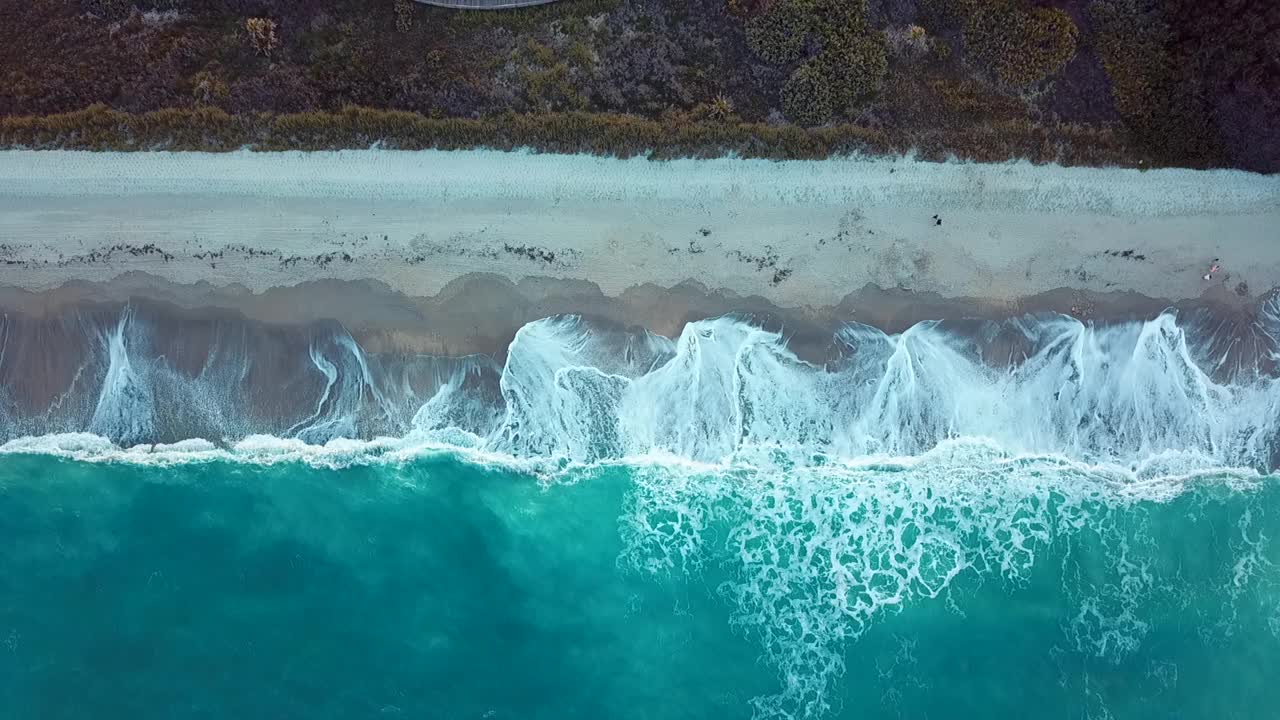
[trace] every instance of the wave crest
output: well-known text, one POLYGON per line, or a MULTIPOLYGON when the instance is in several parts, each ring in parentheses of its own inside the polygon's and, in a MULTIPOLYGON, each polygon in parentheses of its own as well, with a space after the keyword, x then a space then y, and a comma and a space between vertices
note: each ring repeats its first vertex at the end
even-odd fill
POLYGON ((1228 373, 1219 364, 1206 368, 1206 353, 1221 351, 1224 341, 1219 335, 1199 336, 1204 316, 1165 313, 1150 321, 1091 326, 1063 316, 1029 316, 1001 323, 921 323, 896 336, 853 323, 837 332, 826 364, 804 362, 788 347, 785 335, 734 316, 691 322, 674 341, 650 333, 600 328, 576 315, 532 321, 518 332, 501 367, 484 357, 447 358, 366 351, 341 327, 311 329, 304 356, 295 359, 254 353, 260 339, 223 331, 204 341, 204 356, 147 332, 145 322, 129 309, 101 331, 94 330, 68 386, 38 411, 20 409, 22 363, 0 361, 7 436, 91 432, 123 446, 201 438, 226 446, 254 435, 274 435, 320 446, 337 439, 399 438, 411 443, 451 444, 524 459, 588 464, 661 453, 721 465, 747 453, 775 452, 802 466, 816 456, 850 459, 871 455, 917 455, 954 438, 990 438, 1011 453, 1057 454, 1088 463, 1136 465, 1164 452, 1195 453, 1223 466, 1269 470, 1280 464, 1280 385, 1270 364, 1280 355, 1280 299, 1263 304, 1249 327, 1249 366, 1238 351, 1228 373))

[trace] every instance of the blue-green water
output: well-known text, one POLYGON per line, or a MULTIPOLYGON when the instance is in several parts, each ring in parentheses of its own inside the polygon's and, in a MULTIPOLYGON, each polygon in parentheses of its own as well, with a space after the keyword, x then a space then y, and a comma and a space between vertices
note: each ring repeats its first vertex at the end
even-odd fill
POLYGON ((1048 457, 1011 457, 982 444, 960 443, 912 459, 864 465, 719 469, 673 464, 606 464, 538 476, 450 453, 344 467, 209 460, 179 464, 86 462, 45 455, 0 454, 0 715, 6 718, 734 718, 786 716, 848 718, 1274 718, 1280 707, 1280 547, 1280 478, 1209 473, 1136 491, 1099 470, 1048 457))

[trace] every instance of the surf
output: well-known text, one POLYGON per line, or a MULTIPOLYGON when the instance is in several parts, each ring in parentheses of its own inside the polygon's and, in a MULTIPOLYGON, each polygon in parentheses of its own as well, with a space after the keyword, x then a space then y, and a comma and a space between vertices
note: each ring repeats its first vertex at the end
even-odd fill
MULTIPOLYGON (((48 404, 31 411, 14 381, 33 361, 8 326, 0 358, 5 393, 0 498, 95 467, 116 482, 243 494, 269 479, 273 503, 306 508, 309 496, 354 492, 375 506, 384 498, 469 496, 484 477, 489 499, 525 537, 605 522, 616 536, 612 574, 590 582, 645 597, 635 578, 661 587, 694 588, 727 611, 725 627, 756 650, 774 685, 741 700, 739 712, 764 719, 841 716, 852 692, 880 672, 859 659, 859 648, 883 647, 887 630, 930 636, 906 620, 949 611, 957 624, 982 615, 995 587, 1003 603, 1029 596, 1054 608, 1053 653, 1084 670, 1062 671, 1067 684, 1147 661, 1171 621, 1186 622, 1186 597, 1214 597, 1205 637, 1225 644, 1240 631, 1280 638, 1280 583, 1273 544, 1280 386, 1276 374, 1280 302, 1273 296, 1245 322, 1226 325, 1200 312, 1167 312, 1146 320, 1091 324, 1053 314, 994 321, 929 321, 893 334, 856 322, 838 328, 824 352, 799 355, 784 329, 738 315, 690 322, 673 338, 566 315, 523 325, 502 357, 450 357, 367 351, 348 330, 331 324, 308 328, 304 352, 269 354, 270 343, 225 325, 200 343, 161 337, 135 309, 78 321, 83 351, 48 404), (1184 533, 1207 533, 1213 561, 1186 568, 1164 548, 1184 533), (574 500, 605 492, 609 502, 574 500)), ((307 540, 339 553, 354 552, 348 540, 326 540, 312 528, 307 540)), ((1157 664, 1146 682, 1168 689, 1168 666, 1157 664)), ((556 535, 554 547, 580 548, 580 537, 556 535)), ((892 663, 917 662, 908 642, 892 663)), ((585 549, 566 566, 600 562, 585 549)))
POLYGON ((595 323, 577 315, 533 321, 517 331, 504 356, 443 357, 393 352, 369 353, 340 325, 310 327, 304 354, 269 356, 247 332, 225 328, 199 340, 157 337, 130 306, 109 323, 81 318, 85 338, 79 348, 0 353, 0 439, 27 449, 41 435, 90 433, 125 448, 200 439, 231 450, 248 437, 269 436, 319 447, 336 440, 367 443, 373 451, 392 444, 453 446, 525 460, 588 463, 659 455, 723 465, 747 456, 778 455, 803 466, 816 457, 850 460, 868 456, 914 456, 958 438, 987 438, 1011 453, 1056 454, 1076 461, 1137 467, 1155 456, 1194 469, 1213 466, 1268 471, 1280 464, 1280 380, 1280 296, 1272 295, 1244 327, 1231 326, 1229 336, 1196 313, 1165 312, 1149 320, 1094 325, 1059 315, 1024 316, 1002 321, 925 321, 895 335, 852 322, 836 330, 821 362, 801 359, 789 346, 785 328, 767 328, 746 317, 729 316, 690 322, 676 338, 595 323), (22 398, 21 376, 51 363, 50 351, 80 356, 64 387, 47 391, 45 399, 22 398))

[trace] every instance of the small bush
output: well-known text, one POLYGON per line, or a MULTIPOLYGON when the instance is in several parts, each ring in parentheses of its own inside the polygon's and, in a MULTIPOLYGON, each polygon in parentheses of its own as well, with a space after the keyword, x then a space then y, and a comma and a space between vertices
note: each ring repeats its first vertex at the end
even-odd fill
POLYGON ((718 95, 709 102, 700 104, 691 111, 691 118, 696 121, 705 121, 726 122, 739 120, 736 113, 734 104, 731 99, 723 95, 718 95))
POLYGON ((829 65, 815 58, 796 68, 782 89, 782 109, 787 118, 801 126, 814 126, 829 122, 833 117, 837 104, 837 98, 833 90, 829 65))
POLYGON ((831 86, 834 108, 837 112, 849 114, 859 105, 881 91, 888 68, 884 34, 880 33, 864 34, 842 33, 830 39, 818 57, 827 80, 831 86))
POLYGON ((968 17, 964 27, 964 46, 979 63, 991 70, 1000 81, 1013 86, 1023 87, 1035 84, 1060 70, 1075 54, 1078 31, 1071 19, 1061 10, 1050 8, 1027 8, 1016 0, 983 0, 968 17))
POLYGON ((397 30, 402 33, 406 33, 413 29, 413 0, 394 0, 394 5, 395 21, 397 30))
POLYGON ((896 59, 906 62, 910 62, 928 56, 933 45, 924 28, 917 25, 909 25, 911 26, 890 28, 885 32, 887 52, 896 59))
POLYGON ((227 83, 215 72, 208 70, 197 72, 192 78, 192 96, 199 105, 219 105, 227 101, 230 93, 227 83))
POLYGON ((1111 83, 1115 107, 1138 141, 1163 158, 1177 158, 1199 164, 1213 161, 1219 155, 1212 139, 1215 132, 1199 99, 1200 91, 1192 79, 1180 79, 1177 64, 1167 48, 1170 38, 1170 31, 1159 16, 1142 12, 1134 0, 1097 0, 1091 7, 1091 18, 1096 29, 1095 43, 1111 83))
POLYGON ((245 21, 244 26, 248 34, 249 42, 256 52, 264 56, 269 56, 274 49, 279 46, 279 40, 276 34, 277 25, 275 21, 267 18, 250 18, 245 21))
POLYGON ((840 34, 863 34, 868 30, 867 11, 867 0, 810 0, 811 4, 808 10, 813 20, 815 30, 827 39, 840 34))
POLYGON ((747 41, 753 52, 768 63, 779 65, 792 63, 803 57, 814 22, 811 5, 805 0, 780 0, 769 11, 747 23, 746 32, 747 41))

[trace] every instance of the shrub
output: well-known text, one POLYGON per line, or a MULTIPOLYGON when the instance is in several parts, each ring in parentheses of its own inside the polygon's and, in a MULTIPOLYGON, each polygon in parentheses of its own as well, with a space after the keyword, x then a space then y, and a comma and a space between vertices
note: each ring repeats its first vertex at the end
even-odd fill
POLYGON ((1212 141, 1235 158, 1233 165, 1247 169, 1271 172, 1280 171, 1280 78, 1280 2, 1254 0, 1162 0, 1157 9, 1169 23, 1176 42, 1168 46, 1177 70, 1179 88, 1192 98, 1191 108, 1212 126, 1212 141))
POLYGON ((792 73, 782 90, 782 108, 785 115, 792 121, 800 125, 807 126, 821 125, 831 120, 837 105, 837 98, 833 90, 829 68, 824 62, 815 58, 803 64, 792 73))
POLYGON ((847 114, 862 102, 879 93, 883 85, 888 68, 884 35, 880 33, 862 34, 842 33, 830 39, 817 58, 831 87, 835 111, 847 114))
POLYGON ((964 41, 966 48, 979 63, 991 70, 1000 81, 1013 86, 1025 87, 1039 82, 1058 71, 1074 56, 1079 32, 1071 20, 1062 10, 1047 8, 1027 8, 1016 0, 983 0, 968 17, 964 27, 964 41))
POLYGON ((1180 77, 1176 62, 1167 48, 1170 38, 1170 31, 1159 16, 1141 12, 1134 0, 1100 0, 1091 6, 1091 18, 1097 30, 1095 43, 1111 83, 1116 109, 1139 142, 1164 159, 1199 164, 1216 161, 1218 151, 1213 140, 1214 132, 1199 96, 1201 92, 1193 77, 1180 77))
POLYGON ((1029 116, 1029 105, 1021 98, 1001 92, 990 84, 973 77, 954 78, 938 77, 926 81, 926 106, 931 114, 929 125, 956 128, 987 125, 1014 120, 1026 120, 1029 116))
POLYGON ((433 118, 416 113, 349 107, 337 112, 232 115, 215 108, 168 110, 139 114, 121 113, 97 104, 85 110, 58 115, 0 117, 0 147, 101 150, 326 150, 369 147, 375 143, 394 149, 528 148, 546 152, 579 152, 627 157, 640 155, 655 158, 737 156, 778 159, 811 159, 850 154, 901 154, 913 150, 920 158, 941 160, 951 157, 980 161, 999 161, 1018 158, 1039 162, 1135 166, 1143 157, 1119 142, 1111 130, 1070 126, 1044 127, 1021 121, 999 122, 956 130, 873 129, 845 124, 812 129, 741 122, 687 122, 668 124, 626 115, 575 112, 500 116, 486 119, 433 118))
POLYGON ((199 105, 220 105, 228 99, 230 92, 227 84, 215 71, 203 70, 192 76, 192 96, 199 105))
POLYGON ((574 70, 568 63, 558 60, 553 49, 530 38, 522 50, 514 57, 523 64, 518 74, 523 87, 525 103, 530 108, 541 111, 550 111, 570 109, 585 109, 587 102, 579 89, 580 85, 574 82, 574 70))
POLYGON ((811 0, 812 4, 808 10, 813 20, 815 29, 826 39, 843 33, 864 34, 868 29, 866 0, 811 0))
POLYGON ((245 20, 244 24, 251 45, 259 54, 270 57, 271 52, 280 44, 276 32, 277 26, 275 21, 267 18, 250 18, 245 20))
POLYGON ((1148 129, 1156 117, 1163 114, 1172 82, 1173 70, 1169 55, 1164 51, 1165 27, 1142 16, 1133 0, 1105 0, 1091 4, 1091 18, 1097 29, 1095 44, 1111 82, 1113 97, 1117 111, 1127 121, 1148 129))
POLYGON ((749 46, 760 58, 771 64, 788 64, 802 58, 813 26, 812 6, 805 0, 780 0, 769 11, 747 22, 746 35, 749 46))
POLYGON ((589 70, 595 67, 597 61, 596 54, 590 45, 580 40, 572 43, 568 49, 567 56, 571 63, 580 68, 589 70))
POLYGON ((700 104, 693 109, 691 113, 692 118, 696 121, 706 120, 720 122, 727 122, 733 120, 738 120, 734 104, 731 99, 722 94, 716 96, 709 102, 700 104))
POLYGON ((395 22, 397 30, 402 33, 407 33, 413 28, 413 0, 394 0, 394 4, 395 22))
POLYGON ((911 26, 890 28, 885 32, 887 52, 896 59, 909 62, 927 56, 932 48, 932 43, 925 30, 916 24, 911 26))

